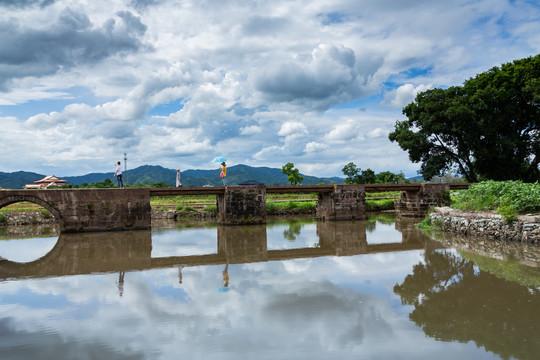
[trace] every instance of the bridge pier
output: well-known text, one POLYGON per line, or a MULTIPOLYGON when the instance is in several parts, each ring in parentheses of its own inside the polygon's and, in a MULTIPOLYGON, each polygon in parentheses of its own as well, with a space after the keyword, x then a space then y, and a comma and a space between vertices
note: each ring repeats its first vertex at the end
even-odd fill
POLYGON ((217 222, 221 225, 245 225, 266 224, 266 190, 265 186, 238 186, 230 187, 226 186, 223 194, 217 194, 217 222))
POLYGON ((450 184, 425 183, 421 183, 419 189, 409 190, 402 190, 400 199, 395 201, 395 208, 399 216, 410 217, 423 217, 427 215, 428 211, 431 206, 446 206, 450 204, 450 184))
POLYGON ((341 185, 335 184, 332 192, 322 192, 318 194, 317 211, 317 218, 323 220, 331 220, 335 221, 346 220, 362 220, 366 218, 365 209, 365 185, 358 185, 354 184, 350 185, 341 185))

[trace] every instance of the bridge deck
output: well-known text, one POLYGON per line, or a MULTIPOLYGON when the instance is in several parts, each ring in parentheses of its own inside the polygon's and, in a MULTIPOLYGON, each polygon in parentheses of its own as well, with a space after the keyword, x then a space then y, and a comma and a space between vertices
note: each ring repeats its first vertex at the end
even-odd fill
MULTIPOLYGON (((191 187, 169 188, 150 188, 150 196, 166 196, 189 195, 219 195, 225 193, 225 187, 220 186, 214 187, 191 187)), ((333 191, 334 185, 271 185, 266 187, 266 193, 270 194, 295 193, 328 193, 333 191)), ((421 184, 365 184, 365 192, 416 191, 421 189, 421 184)), ((453 183, 449 185, 451 190, 466 189, 471 185, 468 183, 453 183)))

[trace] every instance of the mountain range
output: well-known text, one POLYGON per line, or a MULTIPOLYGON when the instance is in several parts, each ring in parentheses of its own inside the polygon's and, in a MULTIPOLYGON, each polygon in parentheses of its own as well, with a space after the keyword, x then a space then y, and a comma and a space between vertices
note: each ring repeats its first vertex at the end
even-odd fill
MULTIPOLYGON (((281 169, 265 167, 253 167, 245 165, 236 165, 227 168, 227 181, 229 185, 238 185, 246 181, 252 180, 269 185, 288 185, 287 176, 281 173, 281 169)), ((175 186, 176 170, 154 165, 144 165, 124 172, 124 183, 130 184, 141 183, 151 184, 161 182, 170 186, 175 186)), ((205 185, 216 186, 221 186, 222 182, 219 176, 219 170, 216 166, 216 170, 186 170, 181 172, 181 183, 187 187, 201 187, 205 185)), ((0 172, 0 186, 9 189, 21 189, 27 184, 31 184, 51 174, 39 174, 31 172, 20 171, 10 173, 0 172)), ((77 185, 101 182, 108 178, 116 182, 112 172, 107 173, 92 173, 80 176, 59 176, 70 184, 77 185)), ((304 179, 302 184, 306 185, 335 183, 344 184, 344 178, 335 177, 325 178, 303 175, 304 179)))

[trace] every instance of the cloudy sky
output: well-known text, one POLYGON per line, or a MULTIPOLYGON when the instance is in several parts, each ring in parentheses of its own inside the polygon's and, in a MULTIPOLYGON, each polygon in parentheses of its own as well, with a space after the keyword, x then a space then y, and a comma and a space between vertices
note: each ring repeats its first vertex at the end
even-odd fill
POLYGON ((461 84, 465 80, 494 66, 540 53, 540 6, 536 0, 379 0, 239 1, 203 0, 0 0, 0 172, 27 171, 68 176, 114 170, 113 164, 127 154, 129 168, 147 164, 186 169, 211 169, 214 156, 227 156, 230 164, 279 167, 290 161, 304 174, 320 176, 343 176, 341 169, 349 162, 378 172, 388 170, 414 177, 420 165, 409 162, 407 154, 387 139, 396 120, 403 119, 401 108, 412 100, 418 91, 461 84))

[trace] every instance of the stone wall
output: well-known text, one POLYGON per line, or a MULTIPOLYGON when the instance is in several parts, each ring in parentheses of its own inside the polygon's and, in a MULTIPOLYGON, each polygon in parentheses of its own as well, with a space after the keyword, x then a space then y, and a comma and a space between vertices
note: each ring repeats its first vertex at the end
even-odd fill
POLYGON ((0 223, 0 226, 5 225, 10 226, 23 225, 46 224, 54 224, 56 221, 53 215, 46 211, 19 211, 15 212, 9 211, 1 212, 5 217, 7 221, 0 223))
POLYGON ((434 209, 430 216, 432 222, 440 222, 443 230, 457 234, 484 237, 517 242, 536 244, 540 244, 540 215, 518 215, 518 220, 510 222, 506 221, 503 216, 489 212, 466 212, 446 207, 440 207, 434 209))
POLYGON ((220 225, 245 225, 266 224, 266 188, 263 186, 235 186, 233 187, 225 187, 224 195, 217 195, 217 220, 220 225))
POLYGON ((347 185, 335 184, 333 192, 323 193, 318 193, 317 210, 317 218, 321 220, 335 220, 339 221, 348 220, 362 220, 366 218, 365 209, 365 185, 359 185, 353 184, 347 185))
POLYGON ((450 198, 449 196, 450 184, 444 184, 422 183, 419 190, 411 191, 401 191, 401 197, 399 200, 395 200, 395 208, 397 211, 399 216, 412 217, 424 217, 428 212, 430 207, 435 206, 442 206, 450 204, 450 198))
POLYGON ((150 196, 149 189, 64 189, 60 190, 0 190, 0 208, 14 203, 26 201, 38 204, 48 210, 54 217, 62 232, 82 232, 132 230, 150 229, 151 225, 151 217, 150 196))

